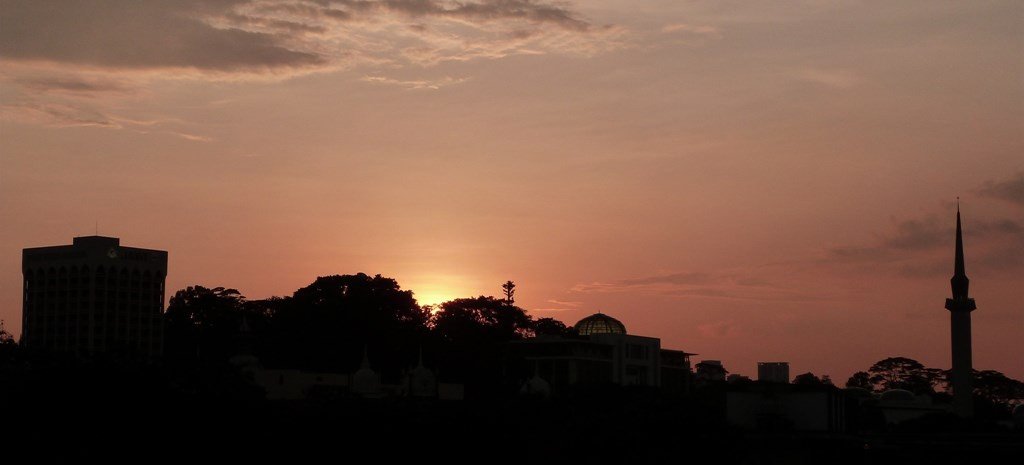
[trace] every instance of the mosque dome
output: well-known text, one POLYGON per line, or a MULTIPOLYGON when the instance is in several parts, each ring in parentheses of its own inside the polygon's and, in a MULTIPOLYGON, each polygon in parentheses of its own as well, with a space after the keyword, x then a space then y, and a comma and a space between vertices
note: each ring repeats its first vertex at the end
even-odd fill
POLYGON ((886 402, 912 402, 917 398, 912 392, 901 389, 891 389, 882 393, 880 397, 881 401, 886 402))
POLYGON ((619 320, 601 313, 598 313, 584 318, 575 324, 575 328, 580 335, 587 336, 597 334, 626 334, 626 328, 619 320))

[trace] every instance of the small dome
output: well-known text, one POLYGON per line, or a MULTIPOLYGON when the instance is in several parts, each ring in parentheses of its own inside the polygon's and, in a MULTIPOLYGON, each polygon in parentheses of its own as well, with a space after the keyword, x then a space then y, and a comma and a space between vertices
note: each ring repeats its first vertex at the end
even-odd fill
POLYGON ((893 389, 885 391, 881 395, 881 401, 900 402, 911 402, 915 400, 916 396, 912 392, 901 389, 893 389))
POLYGON ((576 323, 575 328, 580 335, 587 336, 595 334, 626 334, 626 327, 618 320, 602 313, 598 313, 582 319, 576 323))

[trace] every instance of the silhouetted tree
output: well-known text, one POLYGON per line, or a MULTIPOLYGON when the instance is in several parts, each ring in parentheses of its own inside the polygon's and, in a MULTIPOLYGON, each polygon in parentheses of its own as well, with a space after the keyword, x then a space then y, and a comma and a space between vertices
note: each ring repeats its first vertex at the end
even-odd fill
POLYGON ((19 347, 14 337, 6 331, 2 320, 0 320, 0 365, 12 361, 16 358, 19 347))
POLYGON ((233 337, 239 326, 242 304, 245 298, 237 290, 223 287, 208 288, 196 285, 177 291, 170 301, 164 316, 165 322, 165 355, 172 360, 185 361, 192 359, 225 360, 230 356, 233 350, 233 337))
POLYGON ((481 296, 474 298, 462 298, 443 303, 433 317, 432 324, 434 332, 446 340, 456 342, 505 342, 526 337, 532 330, 532 321, 523 309, 508 304, 504 301, 490 297, 481 296))
POLYGON ((868 372, 860 371, 853 374, 846 382, 845 386, 849 388, 861 388, 869 390, 873 390, 873 386, 868 372))
POLYGON ((724 380, 728 372, 722 365, 718 364, 707 363, 706 361, 702 361, 696 364, 695 369, 695 375, 697 379, 702 381, 717 380, 724 380))
POLYGON ((799 385, 830 386, 833 384, 829 376, 825 375, 820 378, 810 372, 808 372, 796 376, 793 381, 793 384, 799 385))
POLYGON ((403 290, 394 279, 360 273, 355 275, 339 275, 319 277, 310 285, 298 290, 289 298, 269 299, 261 303, 261 311, 270 315, 269 336, 259 355, 273 364, 323 371, 350 371, 357 367, 366 346, 375 369, 389 371, 395 375, 414 360, 415 354, 426 333, 429 313, 418 305, 411 291, 403 290))
POLYGON ((1008 377, 1000 372, 993 370, 985 370, 981 371, 975 370, 973 374, 973 385, 975 395, 987 400, 1004 408, 1007 412, 1015 405, 1024 400, 1024 382, 1019 381, 1008 377))
POLYGON ((910 391, 916 394, 934 394, 934 385, 942 379, 941 371, 924 367, 919 361, 902 357, 892 357, 880 361, 874 364, 868 371, 870 375, 870 381, 876 390, 902 389, 910 391))
POLYGON ((507 342, 524 338, 533 331, 533 322, 523 309, 489 296, 481 296, 474 298, 462 298, 442 303, 432 317, 432 331, 442 345, 444 353, 440 371, 465 381, 468 389, 478 392, 485 392, 499 386, 501 378, 502 353, 507 342))
POLYGON ((534 334, 539 336, 544 335, 552 336, 571 337, 578 335, 574 327, 567 326, 562 322, 553 318, 547 317, 534 320, 533 328, 534 334))
POLYGON ((515 288, 516 286, 513 281, 510 280, 502 285, 503 292, 505 296, 505 302, 509 305, 514 305, 515 300, 514 299, 515 288))
POLYGON ((742 375, 733 373, 727 376, 726 381, 731 384, 736 384, 740 385, 745 384, 749 384, 753 382, 749 377, 742 375))

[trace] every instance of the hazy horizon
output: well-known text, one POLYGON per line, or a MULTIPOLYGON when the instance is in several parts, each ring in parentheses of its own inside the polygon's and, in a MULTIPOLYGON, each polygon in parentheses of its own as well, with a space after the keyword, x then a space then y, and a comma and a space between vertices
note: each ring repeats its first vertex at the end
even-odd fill
POLYGON ((550 316, 570 324, 598 310, 620 319, 631 333, 662 338, 662 346, 722 361, 728 371, 755 377, 757 361, 789 361, 792 373, 829 374, 837 384, 882 358, 901 355, 941 369, 950 367, 948 310, 957 196, 963 213, 967 272, 978 308, 973 314, 974 367, 1024 378, 1024 130, 1024 4, 1012 1, 946 2, 746 2, 477 0, 461 3, 441 1, 113 0, 63 3, 0 1, 0 214, 0 318, 14 335, 21 333, 21 248, 69 244, 75 235, 118 236, 124 246, 169 250, 168 297, 188 285, 233 287, 252 299, 289 294, 320 276, 362 272, 394 278, 425 304, 478 295, 499 295, 503 281, 517 282, 516 302, 536 317, 550 316))

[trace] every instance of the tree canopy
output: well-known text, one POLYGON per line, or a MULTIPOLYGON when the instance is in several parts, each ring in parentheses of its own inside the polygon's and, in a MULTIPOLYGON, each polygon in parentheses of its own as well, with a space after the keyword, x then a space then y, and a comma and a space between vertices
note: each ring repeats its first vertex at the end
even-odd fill
POLYGON ((877 362, 868 370, 870 382, 876 390, 902 389, 910 391, 916 394, 929 394, 935 392, 935 385, 944 379, 941 370, 927 368, 918 361, 903 357, 891 357, 877 362))
POLYGON ((799 385, 818 386, 831 386, 833 384, 829 376, 825 375, 819 378, 819 377, 810 372, 808 372, 796 376, 793 381, 793 384, 799 385))
POLYGON ((222 359, 230 355, 233 348, 231 341, 239 325, 244 298, 238 290, 221 287, 208 288, 196 285, 178 291, 171 297, 165 316, 165 355, 174 360, 183 362, 197 359, 210 358, 222 359))
POLYGON ((870 379, 870 374, 864 371, 860 371, 853 374, 847 381, 845 385, 848 388, 860 388, 870 390, 874 389, 873 385, 870 379))
POLYGON ((461 298, 442 303, 432 319, 432 328, 444 340, 456 342, 505 342, 526 337, 533 332, 533 321, 524 310, 511 304, 508 300, 501 300, 488 296, 481 296, 473 298, 461 298))

